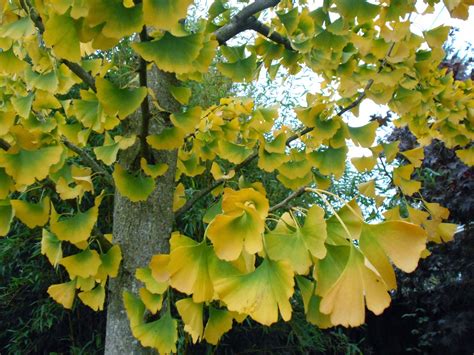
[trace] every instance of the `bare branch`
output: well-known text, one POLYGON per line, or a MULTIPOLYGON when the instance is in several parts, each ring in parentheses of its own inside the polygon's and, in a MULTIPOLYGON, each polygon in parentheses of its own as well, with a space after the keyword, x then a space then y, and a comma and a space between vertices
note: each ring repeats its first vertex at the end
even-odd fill
POLYGON ((63 137, 62 141, 65 146, 78 155, 79 155, 83 162, 97 173, 103 175, 109 184, 114 185, 114 180, 110 173, 103 167, 84 150, 78 147, 71 142, 64 138, 63 137))
POLYGON ((6 151, 10 149, 10 144, 4 140, 2 139, 0 139, 0 147, 1 149, 6 151))

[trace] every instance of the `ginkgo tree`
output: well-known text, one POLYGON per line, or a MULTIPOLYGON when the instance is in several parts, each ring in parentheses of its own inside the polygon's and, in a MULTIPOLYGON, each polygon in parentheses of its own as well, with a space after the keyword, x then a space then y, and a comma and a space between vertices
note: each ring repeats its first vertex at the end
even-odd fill
MULTIPOLYGON (((389 106, 398 116, 397 126, 407 126, 418 139, 419 147, 402 153, 408 163, 394 169, 392 179, 402 195, 416 196, 422 185, 411 177, 423 160, 423 146, 437 138, 453 149, 465 163, 473 165, 474 107, 472 81, 457 82, 447 70, 439 68, 449 27, 441 26, 417 35, 411 30, 411 15, 418 12, 414 1, 324 0, 320 5, 306 0, 213 1, 202 18, 190 27, 186 18, 193 0, 0 0, 0 235, 6 236, 15 217, 30 228, 42 228, 41 251, 55 268, 64 268, 70 280, 48 287, 49 296, 69 310, 78 301, 97 311, 107 306, 106 354, 141 353, 149 346, 163 353, 175 352, 179 326, 193 339, 214 344, 236 323, 248 317, 266 326, 292 317, 293 298, 301 294, 308 321, 322 328, 342 325, 350 328, 364 323, 366 308, 378 315, 390 305, 390 291, 396 288, 395 267, 411 273, 421 257, 428 257, 427 242, 451 241, 457 225, 444 223, 450 212, 438 204, 422 200, 405 214, 397 208, 385 211, 385 222, 367 224, 356 201, 347 201, 337 210, 328 201, 330 183, 344 173, 349 143, 371 150, 371 156, 351 159, 358 171, 371 171, 379 159, 390 163, 399 152, 397 142, 376 144, 377 121, 361 126, 357 122, 359 104, 365 99, 389 106), (324 79, 322 89, 307 94, 305 106, 293 108, 298 125, 277 125, 279 107, 257 107, 250 98, 229 97, 210 107, 192 106, 188 81, 200 81, 215 61, 218 71, 235 82, 252 82, 263 72, 274 79, 278 73, 293 76, 306 67, 324 79), (121 86, 111 74, 117 65, 99 54, 116 46, 126 38, 137 59, 136 79, 121 86), (294 192, 271 207, 263 183, 247 181, 241 171, 253 160, 263 172, 277 172, 278 182, 294 192), (200 235, 184 235, 178 231, 184 218, 200 200, 211 194, 217 199, 204 216, 205 232, 200 235), (317 195, 322 206, 288 207, 291 200, 305 193, 317 195), (200 190, 185 189, 184 180, 211 173, 212 183, 200 190), (106 191, 113 190, 113 221, 101 222, 101 204, 112 203, 106 191), (256 34, 248 44, 233 41, 245 30, 256 34)), ((472 0, 443 0, 452 17, 467 20, 472 0)), ((361 186, 359 191, 380 205, 384 197, 376 195, 375 180, 361 186)), ((425 0, 424 12, 431 12, 439 0, 425 0)))

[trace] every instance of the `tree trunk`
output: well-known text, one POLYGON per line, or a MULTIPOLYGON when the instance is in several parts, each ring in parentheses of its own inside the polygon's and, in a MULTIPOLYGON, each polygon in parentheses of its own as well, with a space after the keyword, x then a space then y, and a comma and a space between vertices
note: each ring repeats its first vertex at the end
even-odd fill
MULTIPOLYGON (((125 289, 137 295, 141 283, 134 277, 136 268, 147 266, 153 254, 169 252, 169 238, 174 224, 173 201, 176 167, 177 151, 152 152, 156 162, 168 164, 168 170, 165 175, 156 179, 156 188, 145 202, 134 203, 122 196, 116 191, 114 204, 113 227, 114 242, 120 244, 123 256, 122 262, 118 277, 109 281, 108 297, 105 354, 115 355, 120 354, 144 354, 152 352, 140 346, 138 341, 132 336, 127 315, 124 308, 122 294, 125 289)), ((169 86, 178 84, 174 75, 162 72, 155 67, 148 72, 148 86, 154 90, 160 106, 170 112, 177 112, 181 106, 173 99, 169 92, 169 86)), ((150 106, 151 111, 154 118, 150 124, 150 133, 159 133, 169 121, 168 113, 154 112, 150 106)), ((140 144, 136 145, 120 155, 120 163, 127 169, 136 164, 137 157, 140 152, 140 144)), ((143 122, 141 110, 129 117, 127 131, 138 135, 141 131, 141 126, 143 122)))

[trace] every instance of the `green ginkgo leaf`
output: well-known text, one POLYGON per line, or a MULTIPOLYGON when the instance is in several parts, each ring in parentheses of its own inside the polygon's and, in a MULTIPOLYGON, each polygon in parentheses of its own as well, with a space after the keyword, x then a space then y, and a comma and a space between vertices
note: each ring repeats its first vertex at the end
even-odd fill
POLYGON ((10 38, 14 40, 19 40, 34 34, 35 30, 35 26, 29 16, 25 16, 15 21, 8 23, 0 25, 0 37, 6 37, 10 38))
POLYGON ((73 62, 79 62, 81 58, 80 44, 78 32, 78 25, 74 20, 74 19, 67 15, 59 15, 52 12, 45 24, 45 29, 43 36, 45 42, 47 46, 52 47, 57 57, 69 60, 73 62))
MULTIPOLYGON (((102 24, 101 33, 106 37, 116 39, 121 39, 122 37, 131 35, 136 32, 140 32, 143 25, 143 14, 142 5, 140 4, 130 7, 124 6, 124 2, 121 0, 88 0, 89 9, 86 21, 91 28, 102 24)), ((113 41, 115 44, 117 41, 113 41)))
POLYGON ((347 245, 350 240, 357 240, 360 236, 363 223, 361 210, 356 201, 357 200, 352 200, 337 211, 336 210, 337 216, 335 214, 327 220, 327 243, 334 245, 347 245))
POLYGON ((325 242, 327 234, 326 229, 326 223, 324 219, 324 210, 317 206, 313 206, 308 211, 304 226, 300 227, 297 221, 287 214, 283 216, 277 227, 271 232, 265 235, 265 243, 268 256, 273 260, 285 260, 289 262, 296 273, 301 274, 307 274, 312 263, 312 257, 319 259, 325 258, 326 253, 325 242))
POLYGON ((119 268, 122 258, 122 254, 121 249, 119 245, 114 245, 105 253, 100 255, 101 263, 99 273, 102 272, 106 273, 109 277, 116 277, 118 274, 119 268))
POLYGON ((87 249, 79 253, 66 257, 60 260, 59 264, 63 265, 66 269, 68 273, 71 278, 78 276, 85 278, 96 275, 98 271, 101 261, 99 254, 95 250, 87 249))
POLYGON ((33 150, 25 150, 21 149, 17 153, 0 151, 0 167, 4 168, 7 174, 13 177, 17 185, 28 185, 32 184, 37 180, 41 180, 47 177, 51 167, 60 161, 63 150, 62 146, 51 146, 49 147, 44 147, 33 150))
POLYGON ((13 218, 14 214, 13 208, 8 200, 3 200, 5 201, 0 201, 0 237, 7 235, 10 229, 10 224, 13 218))
POLYGON ((46 229, 42 229, 41 250, 41 254, 46 255, 50 263, 54 266, 56 266, 62 258, 63 255, 62 250, 62 244, 60 240, 52 233, 46 229))
POLYGON ((40 203, 36 204, 25 201, 19 200, 12 200, 10 201, 15 211, 15 216, 19 219, 30 228, 33 228, 39 226, 43 226, 47 223, 49 219, 50 209, 50 201, 49 197, 45 197, 40 203))
POLYGON ((182 113, 175 113, 170 115, 170 119, 174 125, 182 130, 184 134, 188 134, 193 132, 200 121, 202 109, 198 105, 182 113))
POLYGON ((18 115, 24 118, 28 118, 30 114, 32 105, 34 99, 34 95, 35 94, 31 93, 26 96, 22 97, 15 97, 11 99, 11 102, 13 107, 18 115))
POLYGON ((149 42, 133 43, 131 46, 141 57, 148 61, 152 61, 161 69, 168 72, 173 72, 177 74, 182 74, 189 73, 194 71, 193 62, 198 56, 203 46, 203 35, 199 33, 182 36, 175 36, 166 31, 161 38, 149 42))
POLYGON ((133 327, 133 334, 141 343, 145 347, 152 347, 162 354, 175 353, 176 351, 176 343, 178 339, 177 325, 177 321, 171 317, 169 309, 159 320, 148 323, 139 324, 133 327))
POLYGON ((204 330, 204 334, 203 338, 210 344, 217 345, 221 337, 228 331, 232 328, 233 318, 232 314, 228 311, 224 310, 220 310, 210 306, 209 309, 209 317, 206 326, 204 330))
POLYGON ((322 329, 326 329, 332 327, 333 325, 330 320, 329 316, 320 312, 320 304, 321 300, 320 296, 316 295, 315 292, 316 288, 315 283, 301 276, 296 276, 297 285, 301 292, 302 297, 307 321, 317 326, 322 329))
POLYGON ((134 174, 129 173, 118 164, 115 164, 113 175, 114 180, 117 188, 121 195, 126 197, 133 202, 146 201, 150 195, 154 190, 155 186, 155 182, 153 178, 148 176, 144 176, 141 172, 134 174))
POLYGON ((100 78, 96 78, 97 94, 97 98, 107 114, 113 116, 117 115, 122 120, 134 112, 139 108, 141 103, 147 95, 148 91, 145 87, 133 88, 119 88, 106 79, 100 78))
POLYGON ((127 315, 129 319, 130 325, 132 332, 132 334, 136 337, 135 331, 135 327, 139 325, 145 323, 143 318, 145 313, 146 308, 143 302, 139 298, 128 291, 124 290, 122 296, 123 294, 123 299, 124 305, 127 315))
POLYGON ((224 75, 230 78, 236 82, 247 82, 252 80, 256 74, 257 68, 257 62, 256 64, 257 56, 253 53, 248 57, 244 59, 240 59, 234 62, 228 63, 218 63, 217 66, 218 70, 224 75))
POLYGON ((46 91, 52 94, 56 93, 59 83, 56 71, 52 70, 46 73, 39 73, 32 70, 30 66, 25 71, 25 81, 31 89, 33 88, 46 91))
POLYGON ((225 140, 219 140, 218 144, 219 150, 219 155, 223 158, 234 164, 239 164, 252 154, 253 150, 250 148, 243 144, 232 143, 232 142, 225 140))
POLYGON ((346 156, 348 150, 346 146, 338 149, 330 148, 313 152, 307 155, 310 161, 319 169, 322 174, 327 175, 334 174, 336 178, 340 178, 344 172, 345 168, 345 164, 346 156))
POLYGON ((78 296, 82 303, 89 307, 95 311, 99 311, 103 310, 104 306, 105 298, 105 288, 100 284, 91 290, 79 293, 78 296))
POLYGON ((192 338, 193 343, 197 343, 201 339, 203 335, 203 303, 196 303, 190 298, 186 298, 180 300, 176 302, 176 308, 184 323, 184 330, 190 334, 192 338))
POLYGON ((214 288, 220 300, 226 304, 229 310, 250 315, 256 321, 265 325, 270 325, 274 323, 278 320, 278 314, 281 314, 283 320, 288 321, 291 317, 292 310, 289 299, 293 294, 294 281, 291 267, 288 263, 281 261, 275 261, 265 258, 261 264, 251 273, 243 274, 231 264, 221 260, 215 259, 211 265, 211 277, 213 281, 214 288))
POLYGON ((100 147, 95 147, 94 152, 97 158, 102 161, 107 165, 112 165, 117 159, 117 155, 120 150, 125 150, 134 145, 136 138, 135 134, 129 137, 116 136, 112 139, 106 132, 105 136, 104 145, 100 147))
POLYGON ((208 266, 211 260, 215 255, 211 247, 207 245, 205 241, 198 243, 187 237, 179 234, 173 234, 171 241, 171 250, 169 262, 167 269, 170 275, 170 285, 179 291, 192 296, 194 302, 212 301, 214 293, 213 286, 209 274, 208 266))
POLYGON ((427 234, 425 230, 417 225, 403 221, 390 221, 378 224, 364 224, 359 241, 360 249, 381 276, 389 289, 397 289, 395 273, 391 264, 392 261, 397 267, 406 272, 411 272, 415 270, 423 250, 426 248, 427 234))
POLYGON ((177 101, 183 105, 187 105, 189 102, 190 97, 191 99, 192 92, 190 88, 185 87, 171 86, 170 91, 172 95, 177 101))
POLYGON ((372 121, 366 125, 358 127, 352 127, 348 126, 348 130, 351 138, 355 144, 367 148, 371 147, 375 139, 376 133, 378 126, 377 121, 372 121))

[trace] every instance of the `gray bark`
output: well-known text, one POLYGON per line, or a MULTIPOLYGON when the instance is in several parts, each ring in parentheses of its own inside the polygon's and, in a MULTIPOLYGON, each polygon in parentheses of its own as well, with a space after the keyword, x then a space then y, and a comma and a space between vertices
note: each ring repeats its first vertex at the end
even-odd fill
MULTIPOLYGON (((114 204, 113 229, 114 242, 120 244, 122 250, 123 258, 118 277, 109 281, 108 297, 105 354, 115 355, 120 354, 147 354, 152 352, 148 349, 144 349, 132 335, 123 302, 122 295, 124 289, 137 294, 141 283, 134 277, 136 268, 147 266, 153 254, 169 252, 169 238, 174 224, 173 201, 177 155, 176 151, 153 152, 156 162, 165 163, 169 166, 167 173, 156 180, 156 188, 145 202, 134 203, 116 192, 114 204)), ((174 75, 162 72, 155 67, 148 74, 148 81, 149 87, 153 88, 161 106, 170 112, 177 112, 181 107, 171 96, 168 89, 171 85, 177 85, 174 75)), ((133 164, 140 151, 139 143, 123 153, 119 160, 124 167, 128 168, 133 164)), ((160 132, 169 119, 166 115, 152 110, 153 118, 150 128, 150 134, 160 132)), ((129 118, 127 130, 131 133, 139 134, 141 130, 142 115, 138 112, 129 118)))

